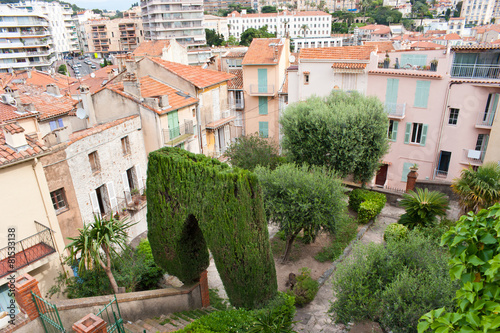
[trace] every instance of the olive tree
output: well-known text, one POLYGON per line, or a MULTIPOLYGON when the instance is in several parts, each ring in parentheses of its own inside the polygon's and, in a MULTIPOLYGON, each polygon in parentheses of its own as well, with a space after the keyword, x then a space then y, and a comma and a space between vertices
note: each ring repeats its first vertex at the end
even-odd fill
POLYGON ((280 231, 284 231, 286 238, 286 245, 283 262, 288 260, 293 242, 302 230, 310 240, 314 240, 319 231, 323 229, 331 233, 335 232, 336 222, 345 217, 347 202, 344 188, 340 179, 333 175, 324 168, 304 166, 299 167, 294 164, 284 164, 273 170, 259 166, 255 170, 263 191, 266 214, 271 221, 278 224, 280 231))
POLYGON ((387 136, 388 120, 383 104, 375 97, 365 97, 356 92, 348 93, 334 91, 327 98, 312 97, 303 102, 299 102, 289 105, 280 120, 284 136, 282 144, 289 158, 299 164, 306 162, 314 165, 325 166, 334 170, 342 177, 352 174, 357 181, 367 182, 372 178, 379 166, 379 161, 388 149, 387 136))

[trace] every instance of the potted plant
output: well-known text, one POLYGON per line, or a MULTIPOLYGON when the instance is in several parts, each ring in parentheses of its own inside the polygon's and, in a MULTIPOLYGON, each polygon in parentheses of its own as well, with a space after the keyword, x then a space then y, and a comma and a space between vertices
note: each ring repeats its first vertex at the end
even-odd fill
POLYGON ((383 65, 384 68, 389 68, 390 62, 390 58, 387 52, 386 53, 383 65))
POLYGON ((130 195, 134 197, 140 195, 140 193, 138 189, 134 188, 135 189, 132 189, 130 193, 132 194, 130 195))
POLYGON ((418 164, 414 163, 410 168, 410 172, 411 171, 415 172, 418 171, 418 164))
POLYGON ((435 57, 430 63, 430 70, 432 71, 436 71, 437 69, 438 61, 435 57))

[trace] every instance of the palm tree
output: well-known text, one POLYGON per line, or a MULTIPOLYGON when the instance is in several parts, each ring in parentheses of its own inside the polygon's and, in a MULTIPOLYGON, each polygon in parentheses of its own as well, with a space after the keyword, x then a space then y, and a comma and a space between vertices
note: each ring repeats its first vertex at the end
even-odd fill
POLYGON ((460 196, 460 204, 465 212, 473 211, 475 213, 484 208, 487 208, 500 200, 500 167, 497 163, 490 162, 478 167, 476 172, 470 165, 468 169, 462 170, 461 177, 454 180, 452 186, 452 190, 460 196))
POLYGON ((400 219, 397 223, 405 225, 410 229, 420 226, 424 227, 432 225, 437 222, 437 216, 445 216, 448 208, 448 201, 445 196, 445 194, 438 191, 433 191, 429 192, 428 189, 423 189, 417 188, 415 192, 410 190, 408 194, 403 194, 403 198, 400 203, 401 207, 405 208, 405 214, 401 215, 400 219))
POLYGON ((67 261, 75 261, 77 253, 81 253, 81 257, 79 263, 79 270, 90 269, 97 263, 103 268, 110 281, 111 286, 113 289, 114 293, 118 293, 118 286, 111 270, 111 254, 116 252, 115 248, 118 247, 124 249, 128 238, 127 229, 136 224, 122 220, 115 219, 111 213, 109 220, 102 219, 96 215, 94 223, 84 225, 83 229, 79 229, 79 236, 74 238, 69 238, 72 242, 66 246, 70 251, 71 254, 67 261))
POLYGON ((303 31, 304 41, 304 46, 305 48, 306 38, 306 31, 310 29, 309 28, 307 24, 303 24, 300 28, 299 30, 303 31))

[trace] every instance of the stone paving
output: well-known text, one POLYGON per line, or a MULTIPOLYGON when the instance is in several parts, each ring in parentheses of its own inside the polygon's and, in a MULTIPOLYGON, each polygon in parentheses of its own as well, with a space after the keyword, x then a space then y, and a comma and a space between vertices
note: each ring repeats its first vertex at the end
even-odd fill
MULTIPOLYGON (((346 327, 341 324, 335 324, 330 317, 328 312, 333 296, 331 277, 330 276, 320 289, 315 299, 309 304, 303 308, 298 308, 295 320, 298 321, 293 328, 300 333, 340 333, 347 332, 346 327)), ((396 223, 400 215, 404 213, 404 209, 397 207, 386 205, 375 222, 366 232, 363 236, 360 241, 364 243, 383 243, 383 234, 388 224, 396 223)), ((228 299, 212 258, 208 271, 209 288, 217 288, 221 297, 228 299)), ((356 325, 350 329, 349 333, 366 333, 377 332, 380 328, 366 328, 370 325, 356 325)), ((276 233, 276 227, 270 227, 270 237, 276 233)))

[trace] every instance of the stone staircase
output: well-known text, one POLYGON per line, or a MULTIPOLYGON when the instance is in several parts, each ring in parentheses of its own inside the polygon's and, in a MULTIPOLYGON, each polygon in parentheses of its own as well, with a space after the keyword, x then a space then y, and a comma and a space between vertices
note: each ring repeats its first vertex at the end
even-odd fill
POLYGON ((216 311, 218 310, 212 307, 179 312, 167 315, 163 315, 159 317, 143 319, 144 320, 138 320, 133 323, 129 322, 124 325, 127 333, 155 333, 174 332, 183 328, 195 320, 203 316, 212 312, 216 311))

